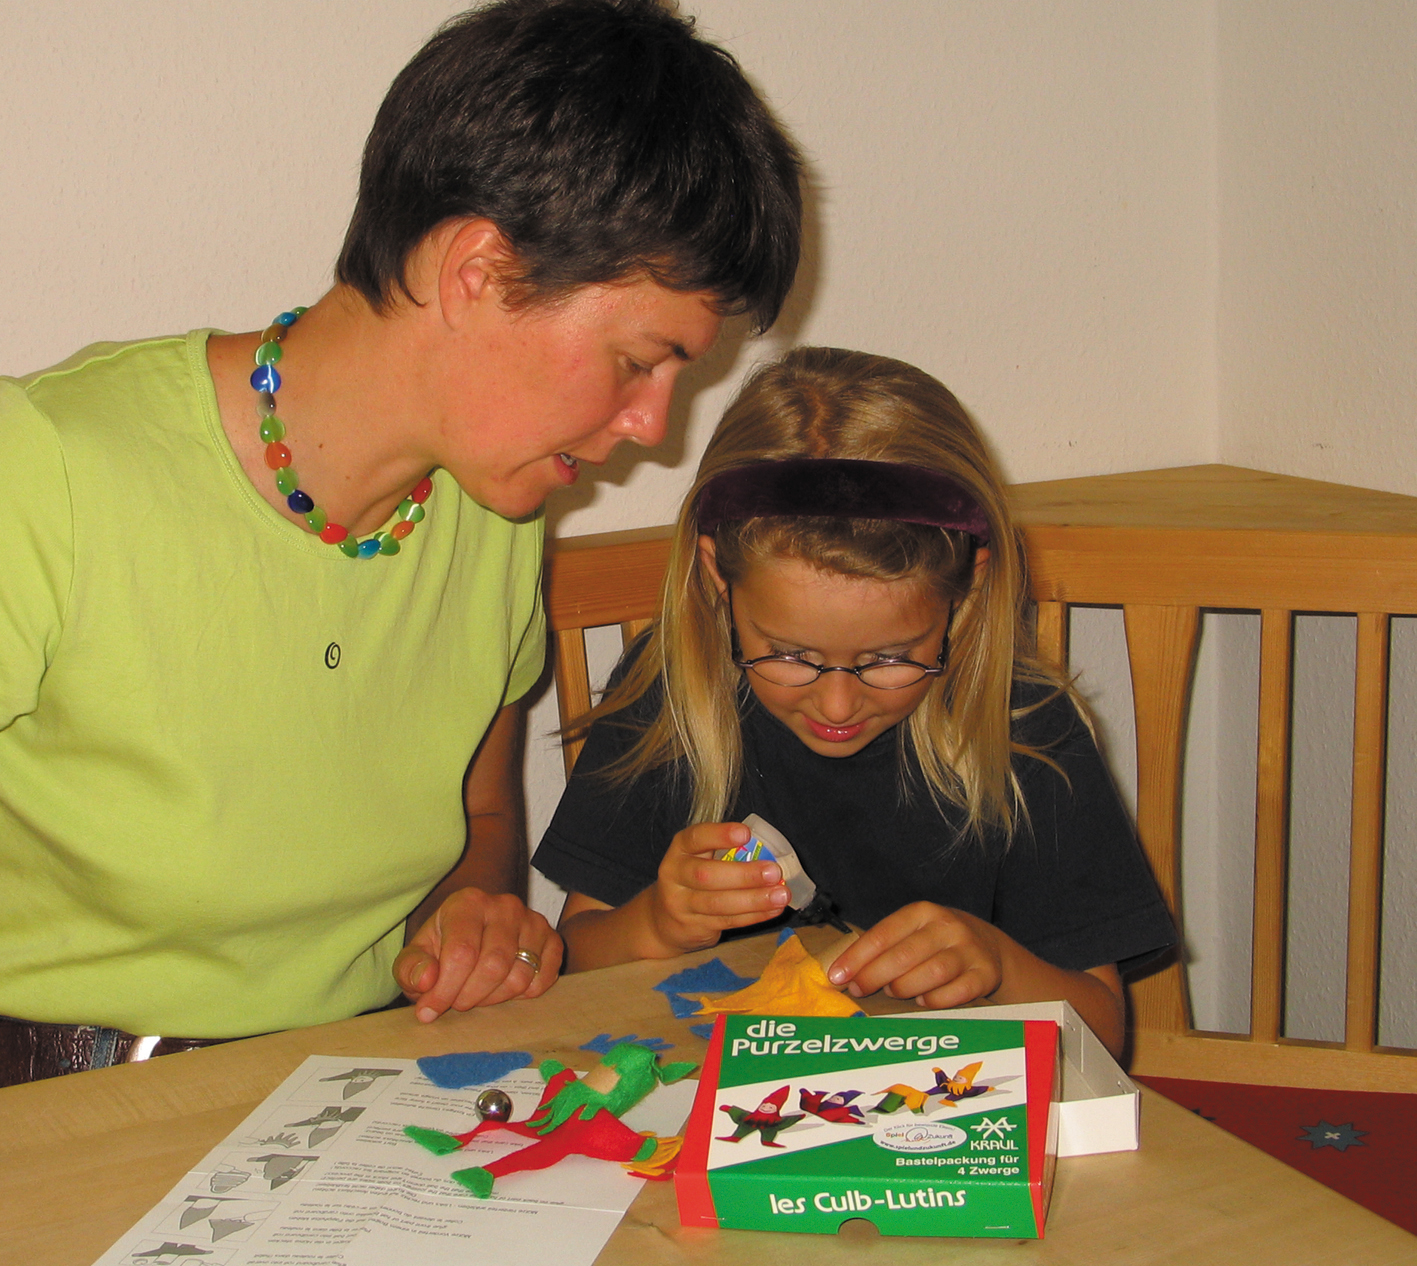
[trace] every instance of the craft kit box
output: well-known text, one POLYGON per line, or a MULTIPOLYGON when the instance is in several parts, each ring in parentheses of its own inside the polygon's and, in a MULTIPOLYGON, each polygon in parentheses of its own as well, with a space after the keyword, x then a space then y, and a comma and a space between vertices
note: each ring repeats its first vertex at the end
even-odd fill
POLYGON ((990 1018, 1023 1020, 1050 1019, 1058 1023, 1060 1035, 1061 1075, 1058 1152, 1060 1158, 1138 1149, 1140 1131, 1140 1097, 1137 1085, 1129 1078, 1069 1003, 1057 1002, 993 1005, 916 1013, 926 1019, 990 1018))
POLYGON ((1056 1159, 1059 1029, 1052 1020, 776 1017, 739 1015, 718 1017, 674 1180, 683 1225, 834 1234, 849 1218, 868 1219, 883 1235, 1042 1237, 1056 1159))

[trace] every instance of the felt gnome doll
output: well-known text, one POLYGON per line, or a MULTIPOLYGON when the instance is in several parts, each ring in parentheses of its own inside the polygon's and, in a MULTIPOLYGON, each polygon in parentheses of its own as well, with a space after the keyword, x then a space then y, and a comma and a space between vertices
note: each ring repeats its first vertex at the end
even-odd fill
POLYGON ((806 1112, 833 1124, 867 1124, 860 1109, 851 1102, 863 1093, 854 1089, 829 1093, 822 1091, 810 1091, 804 1088, 800 1091, 799 1106, 806 1112))
POLYGON ((784 1085, 761 1101, 757 1108, 750 1112, 730 1105, 722 1105, 720 1110, 728 1114, 737 1126, 732 1136, 719 1136, 721 1141, 738 1143, 754 1131, 759 1131, 763 1146, 781 1148, 785 1145, 775 1142, 778 1133, 803 1120, 805 1114, 783 1116, 781 1110, 789 1094, 790 1086, 784 1085))
POLYGON ((653 1050, 631 1043, 620 1043, 603 1056, 601 1064, 582 1077, 553 1059, 539 1066, 546 1085, 536 1111, 524 1122, 485 1120, 472 1130, 455 1136, 414 1126, 405 1127, 406 1135, 435 1153, 444 1154, 466 1147, 473 1138, 490 1130, 505 1129, 535 1140, 531 1145, 482 1166, 455 1171, 451 1177, 478 1197, 489 1197, 497 1177, 517 1172, 548 1168, 571 1154, 619 1162, 635 1176, 659 1179, 668 1177, 682 1140, 638 1132, 623 1124, 619 1118, 661 1082, 669 1085, 687 1075, 695 1066, 689 1062, 660 1066, 653 1050))

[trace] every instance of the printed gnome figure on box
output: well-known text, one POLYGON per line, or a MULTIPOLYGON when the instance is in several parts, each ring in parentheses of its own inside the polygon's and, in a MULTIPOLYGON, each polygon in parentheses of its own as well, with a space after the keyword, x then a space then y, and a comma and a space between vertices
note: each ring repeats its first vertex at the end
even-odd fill
POLYGON ((455 1135, 416 1126, 404 1127, 409 1137, 439 1156, 465 1148, 472 1139, 491 1130, 506 1129, 536 1140, 532 1145, 481 1166, 455 1171, 451 1176, 477 1197, 490 1197, 495 1178, 518 1172, 548 1168, 571 1154, 620 1162, 635 1177, 662 1179, 669 1177, 682 1140, 633 1131, 618 1118, 643 1099, 658 1083, 671 1084, 694 1071, 693 1063, 672 1063, 661 1067, 653 1050, 633 1043, 619 1043, 604 1055, 600 1064, 581 1078, 556 1060, 543 1061, 538 1071, 547 1083, 538 1106, 527 1120, 520 1122, 485 1119, 471 1131, 455 1135))

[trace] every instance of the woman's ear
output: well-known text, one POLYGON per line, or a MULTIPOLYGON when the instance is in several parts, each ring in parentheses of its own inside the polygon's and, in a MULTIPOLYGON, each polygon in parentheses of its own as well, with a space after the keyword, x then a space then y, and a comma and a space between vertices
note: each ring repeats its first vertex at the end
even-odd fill
POLYGON ((716 548, 714 540, 711 536, 705 534, 698 537, 698 555, 699 563, 705 570, 715 586, 720 598, 727 598, 728 585, 719 573, 716 561, 716 548))
POLYGON ((460 329, 482 300, 500 306, 502 299, 499 277, 515 268, 516 253, 496 225, 486 218, 474 217, 450 225, 444 237, 434 244, 441 247, 438 255, 438 295, 445 323, 460 329))

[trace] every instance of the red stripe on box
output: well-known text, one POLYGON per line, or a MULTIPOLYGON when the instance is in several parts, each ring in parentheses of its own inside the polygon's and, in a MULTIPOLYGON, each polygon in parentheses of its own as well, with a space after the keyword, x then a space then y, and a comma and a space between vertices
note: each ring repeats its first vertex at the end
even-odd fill
POLYGON ((1052 1020, 1024 1020, 1024 1033, 1026 1067, 1029 1167, 1029 1183, 1034 1210, 1036 1234, 1041 1239, 1044 1235, 1051 1164, 1048 1145, 1050 1118, 1055 1111, 1054 1102, 1057 1072, 1058 1026, 1052 1020))
POLYGON ((675 1189, 680 1221, 683 1226, 718 1227, 718 1219, 707 1175, 707 1163, 714 1122, 714 1113, 725 1028, 725 1016, 721 1013, 716 1019, 704 1063, 700 1071, 699 1085, 690 1117, 685 1129, 685 1140, 675 1171, 675 1189))

